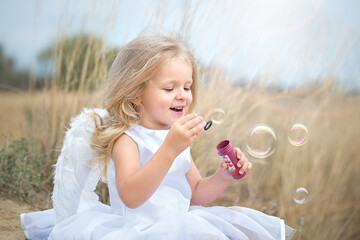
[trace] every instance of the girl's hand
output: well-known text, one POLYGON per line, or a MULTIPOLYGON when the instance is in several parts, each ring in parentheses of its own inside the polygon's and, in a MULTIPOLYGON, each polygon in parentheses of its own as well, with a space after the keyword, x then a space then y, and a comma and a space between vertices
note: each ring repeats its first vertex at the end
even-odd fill
POLYGON ((248 161, 248 160, 245 155, 239 148, 235 148, 235 152, 236 150, 238 160, 237 165, 240 168, 239 173, 240 174, 244 174, 246 172, 250 171, 252 168, 252 163, 248 161))
POLYGON ((193 113, 184 116, 172 124, 171 128, 164 142, 167 145, 169 152, 175 154, 172 156, 176 157, 177 156, 188 147, 189 147, 196 137, 200 135, 204 130, 205 122, 201 116, 197 116, 197 114, 193 113))
MULTIPOLYGON (((245 155, 240 149, 236 147, 235 150, 237 155, 238 163, 237 161, 237 166, 240 168, 239 173, 240 174, 242 174, 251 170, 252 168, 252 163, 248 161, 248 160, 245 155)), ((221 163, 221 169, 222 167, 225 171, 226 169, 227 174, 226 174, 228 179, 233 179, 231 175, 228 171, 227 168, 227 164, 224 162, 221 163)))

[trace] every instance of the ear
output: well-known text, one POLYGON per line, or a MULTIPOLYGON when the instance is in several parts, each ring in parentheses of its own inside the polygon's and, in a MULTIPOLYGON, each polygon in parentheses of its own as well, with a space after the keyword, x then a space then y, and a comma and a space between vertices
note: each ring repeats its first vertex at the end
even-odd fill
POLYGON ((141 98, 140 97, 136 97, 136 98, 130 100, 132 104, 133 103, 135 105, 139 105, 141 102, 141 98))

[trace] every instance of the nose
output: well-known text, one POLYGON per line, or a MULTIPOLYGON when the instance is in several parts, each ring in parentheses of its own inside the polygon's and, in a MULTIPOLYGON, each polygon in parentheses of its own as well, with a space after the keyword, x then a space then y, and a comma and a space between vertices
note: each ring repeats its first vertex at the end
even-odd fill
POLYGON ((181 89, 177 92, 176 99, 182 100, 186 98, 187 96, 187 94, 185 90, 183 89, 181 89))

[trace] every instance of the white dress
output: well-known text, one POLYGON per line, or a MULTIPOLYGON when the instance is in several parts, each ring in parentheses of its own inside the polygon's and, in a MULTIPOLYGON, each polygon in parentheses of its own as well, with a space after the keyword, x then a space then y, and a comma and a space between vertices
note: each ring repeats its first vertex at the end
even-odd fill
MULTIPOLYGON (((166 176, 152 197, 139 207, 135 209, 131 209, 125 206, 119 197, 116 187, 114 164, 112 159, 108 166, 108 184, 111 206, 100 204, 95 204, 55 224, 53 209, 44 211, 29 213, 21 215, 21 224, 28 239, 152 239, 156 240, 167 239, 192 239, 196 240, 223 239, 285 239, 285 225, 283 220, 252 209, 241 207, 226 207, 216 206, 212 207, 190 206, 191 190, 185 175, 190 166, 190 152, 189 147, 177 157, 166 176)), ((166 137, 168 130, 151 130, 137 125, 125 133, 136 142, 139 152, 141 165, 145 164, 157 150, 166 137)))

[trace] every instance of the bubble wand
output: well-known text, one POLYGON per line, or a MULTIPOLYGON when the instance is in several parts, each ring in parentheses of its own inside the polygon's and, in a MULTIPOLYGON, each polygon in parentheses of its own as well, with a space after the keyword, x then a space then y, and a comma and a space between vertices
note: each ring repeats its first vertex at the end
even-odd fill
POLYGON ((212 126, 213 121, 211 120, 209 120, 206 124, 204 128, 205 132, 206 131, 212 126))

